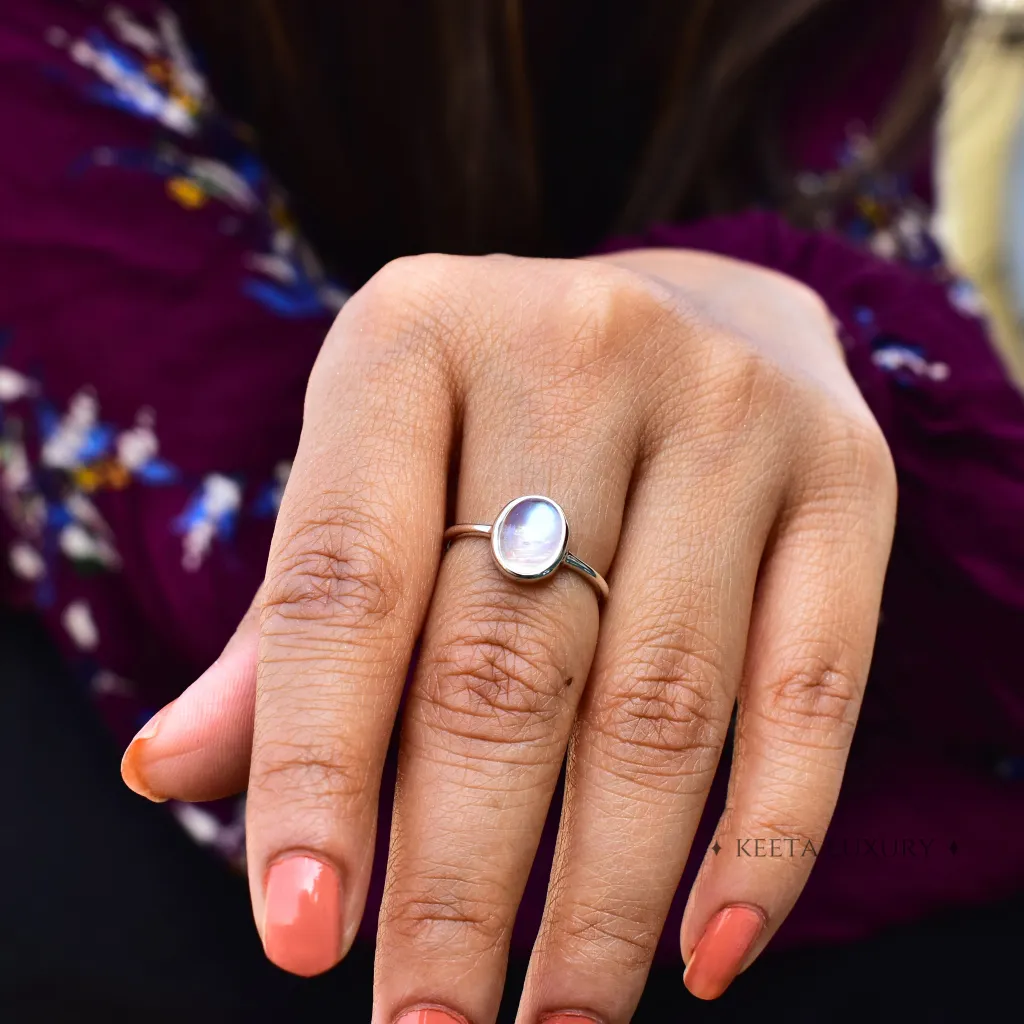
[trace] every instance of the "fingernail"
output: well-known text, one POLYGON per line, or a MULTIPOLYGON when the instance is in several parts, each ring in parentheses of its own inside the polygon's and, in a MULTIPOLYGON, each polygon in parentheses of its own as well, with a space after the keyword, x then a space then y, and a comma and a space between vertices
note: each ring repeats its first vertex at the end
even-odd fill
POLYGON ((443 1010, 435 1008, 421 1008, 407 1011, 396 1020, 394 1024, 466 1024, 465 1019, 443 1010))
POLYGON ((760 910, 747 906, 731 906, 721 910, 710 921, 694 950, 684 975, 684 983, 692 994, 701 999, 710 1000, 719 997, 726 989, 739 971, 765 925, 765 917, 760 910))
POLYGON ((123 781, 133 792, 154 802, 164 802, 166 798, 154 792, 147 784, 140 763, 146 742, 156 736, 162 720, 173 701, 153 716, 139 731, 132 740, 124 753, 120 768, 123 781))
POLYGON ((588 1015, 575 1013, 561 1013, 555 1015, 542 1018, 541 1024, 595 1024, 594 1019, 588 1015))
POLYGON ((333 867, 315 858, 306 856, 292 856, 273 863, 267 875, 263 935, 264 945, 267 957, 279 967, 292 973, 307 977, 321 973, 332 967, 339 960, 341 927, 340 914, 340 881, 333 867))

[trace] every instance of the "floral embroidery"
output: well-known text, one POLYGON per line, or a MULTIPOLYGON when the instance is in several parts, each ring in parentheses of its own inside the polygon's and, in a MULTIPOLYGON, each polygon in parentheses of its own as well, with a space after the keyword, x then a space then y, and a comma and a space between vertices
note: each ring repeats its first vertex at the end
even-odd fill
MULTIPOLYGON (((88 388, 79 389, 71 398, 63 415, 42 394, 38 383, 0 365, 0 501, 19 536, 8 551, 9 566, 16 575, 35 584, 37 605, 48 608, 54 601, 54 570, 59 559, 67 560, 81 576, 120 568, 121 561, 112 532, 92 499, 98 493, 123 490, 134 482, 153 487, 174 483, 180 478, 177 469, 160 457, 153 410, 141 409, 133 425, 123 431, 100 419, 98 397, 88 388), (29 456, 30 447, 39 454, 35 461, 29 456)), ((68 629, 76 637, 87 636, 86 628, 68 629)), ((74 622, 85 622, 78 613, 74 622)))
MULTIPOLYGON (((349 294, 331 279, 299 231, 284 196, 252 151, 250 129, 222 117, 183 37, 177 16, 162 6, 148 19, 116 3, 103 7, 103 22, 76 36, 57 25, 47 31, 47 40, 94 79, 76 87, 86 98, 157 124, 162 132, 148 149, 97 146, 73 170, 80 174, 116 167, 162 178, 167 195, 186 211, 199 211, 217 203, 227 209, 220 230, 237 235, 244 217, 256 223, 264 243, 243 257, 242 292, 281 317, 320 317, 337 312, 349 294), (202 142, 201 154, 187 147, 202 142)), ((11 368, 0 366, 0 407, 30 400, 32 415, 4 416, 0 445, 0 486, 3 502, 20 535, 7 554, 12 571, 35 586, 37 604, 49 608, 55 599, 53 573, 58 559, 67 559, 80 573, 117 570, 121 561, 112 535, 90 496, 106 491, 123 489, 136 482, 152 487, 180 481, 177 470, 159 457, 152 411, 141 410, 131 428, 121 431, 99 419, 99 401, 89 388, 77 392, 62 415, 41 396, 38 383, 11 368), (27 447, 37 448, 37 465, 32 464, 27 447)), ((239 476, 211 472, 198 485, 171 528, 182 536, 182 565, 187 571, 198 571, 216 541, 231 539, 242 507, 243 482, 239 476)), ((250 512, 263 518, 275 516, 289 466, 282 464, 259 490, 250 512)), ((93 633, 82 609, 65 610, 66 626, 80 648, 89 650, 93 633)))
POLYGON ((185 210, 198 211, 215 202, 226 206, 233 216, 222 221, 222 230, 232 234, 238 231, 237 216, 251 216, 262 229, 263 247, 245 256, 243 293, 283 317, 316 317, 335 314, 350 294, 329 276, 291 218, 284 194, 251 151, 251 133, 245 125, 229 122, 217 108, 182 35, 178 19, 170 10, 160 8, 149 25, 119 5, 110 5, 104 10, 108 30, 94 28, 77 38, 56 26, 47 33, 52 45, 66 51, 72 61, 100 79, 83 90, 87 98, 157 123, 166 133, 146 150, 97 146, 77 168, 80 173, 91 167, 136 170, 162 177, 167 195, 185 210), (209 153, 190 154, 183 144, 201 139, 209 153))
POLYGON ((200 568, 215 539, 228 539, 233 535, 237 518, 242 502, 242 484, 239 479, 216 473, 206 476, 199 487, 189 500, 185 510, 175 522, 175 531, 183 535, 183 547, 182 566, 187 571, 194 572, 200 568))
POLYGON ((160 123, 167 128, 186 135, 195 135, 199 129, 199 119, 208 99, 206 83, 197 70, 182 37, 177 19, 167 10, 158 11, 153 28, 146 27, 118 4, 106 8, 106 21, 120 39, 116 43, 100 28, 90 29, 84 37, 72 38, 58 26, 50 29, 47 39, 55 46, 64 48, 76 64, 93 72, 101 80, 88 89, 88 95, 96 101, 160 123))
MULTIPOLYGON (((82 574, 118 570, 121 562, 112 533, 90 496, 98 493, 122 490, 136 483, 150 487, 180 482, 180 471, 160 457, 153 410, 141 409, 132 427, 121 431, 99 419, 99 401, 91 390, 83 389, 73 395, 63 416, 39 395, 38 384, 0 365, 0 414, 4 428, 0 441, 0 498, 11 522, 21 535, 9 546, 8 562, 15 575, 36 585, 36 601, 42 608, 52 605, 54 559, 63 556, 82 574), (33 463, 25 446, 26 416, 11 414, 7 406, 33 397, 39 459, 33 463), (3 383, 17 380, 17 386, 5 387, 3 383)), ((213 472, 202 479, 171 528, 182 537, 182 565, 190 573, 199 570, 216 540, 230 540, 243 505, 243 480, 239 477, 213 472)), ((274 467, 273 478, 259 489, 248 511, 258 518, 275 518, 291 463, 284 461, 274 467)), ((76 637, 84 632, 69 630, 76 637)))
MULTIPOLYGON (((865 178, 848 207, 837 215, 825 215, 820 227, 838 230, 856 244, 868 249, 881 259, 905 264, 930 275, 945 287, 950 304, 965 316, 983 318, 986 312, 982 296, 972 282, 951 272, 932 230, 932 214, 928 206, 917 197, 909 175, 878 172, 865 178)), ((871 163, 873 143, 863 123, 855 122, 848 126, 846 139, 837 153, 837 164, 840 169, 871 163)), ((808 172, 797 177, 797 188, 808 196, 820 192, 837 172, 816 173, 808 172)), ((949 370, 945 366, 946 376, 920 371, 934 380, 945 380, 949 370)))
POLYGON ((84 600, 78 599, 68 603, 61 616, 61 622, 68 634, 79 649, 87 651, 92 651, 96 649, 99 643, 99 634, 89 604, 84 600))
MULTIPOLYGON (((182 566, 187 571, 194 572, 200 569, 216 540, 229 540, 234 534, 238 516, 242 512, 244 484, 241 477, 215 473, 207 475, 191 496, 184 511, 174 522, 175 531, 183 536, 182 566)), ((272 479, 260 487, 247 512, 257 518, 276 518, 284 488, 291 469, 291 461, 281 461, 275 466, 272 479)))
POLYGON ((947 363, 940 361, 930 361, 927 357, 924 347, 889 333, 879 332, 874 313, 870 308, 861 306, 854 310, 854 319, 865 332, 872 336, 871 347, 873 364, 881 369, 891 373, 900 384, 909 385, 916 383, 915 378, 923 378, 936 382, 943 382, 949 378, 950 369, 947 363))
MULTIPOLYGON (((823 211, 819 227, 839 230, 851 240, 886 260, 902 262, 923 270, 945 272, 941 250, 930 231, 931 214, 926 205, 917 198, 907 175, 879 172, 868 176, 861 181, 859 190, 848 205, 837 213, 823 211)), ((853 122, 847 128, 846 137, 836 153, 837 170, 803 173, 796 178, 797 187, 804 195, 815 196, 831 184, 842 170, 870 165, 874 143, 861 122, 853 122)))
POLYGON ((945 362, 928 360, 922 347, 888 336, 881 336, 874 341, 872 347, 872 362, 879 367, 894 374, 898 380, 907 383, 910 376, 922 377, 938 382, 945 381, 949 376, 949 366, 945 362))
MULTIPOLYGON (((928 208, 914 193, 909 176, 887 173, 877 173, 866 178, 846 211, 837 216, 828 216, 820 227, 838 229, 852 241, 885 260, 903 263, 928 275, 944 287, 951 306, 966 317, 985 318, 986 310, 982 295, 972 282, 951 272, 931 229, 932 215, 928 208)), ((946 362, 929 360, 924 346, 879 332, 872 310, 862 308, 855 311, 855 320, 870 338, 873 364, 893 375, 900 384, 912 385, 924 379, 939 383, 949 380, 950 368, 946 362)), ((848 127, 846 139, 837 156, 838 167, 842 168, 870 163, 873 144, 862 124, 854 123, 848 127)), ((809 172, 798 177, 796 186, 807 195, 813 195, 825 187, 834 172, 823 174, 809 172)))

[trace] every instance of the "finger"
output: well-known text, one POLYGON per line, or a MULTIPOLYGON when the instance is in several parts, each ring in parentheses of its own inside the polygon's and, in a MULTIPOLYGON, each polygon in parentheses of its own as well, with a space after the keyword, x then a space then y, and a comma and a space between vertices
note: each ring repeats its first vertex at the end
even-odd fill
POLYGON ((187 801, 209 801, 232 795, 246 788, 252 746, 260 604, 258 594, 219 658, 192 685, 145 724, 126 750, 120 767, 125 783, 135 792, 157 802, 172 799, 187 801))
POLYGON ((851 437, 832 442, 824 461, 788 507, 760 581, 740 702, 727 805, 717 831, 718 854, 708 854, 689 901, 680 935, 688 989, 701 998, 715 998, 760 952, 791 909, 807 879, 835 807, 868 672, 893 526, 896 487, 887 450, 873 431, 855 431, 851 437))
POLYGON ((632 1019, 716 769, 738 686, 758 564, 777 503, 751 470, 751 462, 724 451, 711 460, 694 458, 695 446, 710 443, 693 431, 689 442, 652 460, 635 482, 616 560, 615 585, 606 609, 597 655, 572 742, 560 832, 543 921, 531 961, 518 1019, 527 1024, 559 1011, 586 1011, 609 1024, 632 1019))
POLYGON ((443 529, 446 479, 454 416, 451 383, 415 302, 424 295, 422 274, 435 274, 438 262, 429 258, 390 265, 345 306, 310 377, 303 431, 277 522, 263 592, 255 726, 247 804, 247 853, 254 914, 269 958, 291 972, 308 975, 326 970, 344 954, 354 938, 365 902, 373 850, 381 770, 402 687, 431 592, 443 529))
MULTIPOLYGON (((512 926, 560 770, 577 703, 590 667, 598 630, 598 603, 590 584, 565 570, 545 582, 524 585, 504 578, 493 564, 488 543, 467 537, 451 547, 443 563, 404 717, 388 873, 378 933, 374 1021, 383 1024, 421 1006, 444 1007, 478 1024, 494 1021, 500 1000, 512 926)), ((490 522, 509 499, 521 494, 549 494, 564 507, 571 528, 570 549, 603 573, 612 559, 631 472, 637 430, 631 407, 596 373, 589 388, 561 386, 567 376, 578 377, 596 340, 578 322, 559 319, 558 304, 538 320, 578 340, 578 350, 532 342, 531 385, 512 361, 493 367, 494 378, 469 393, 458 498, 458 522, 490 522), (563 427, 552 437, 553 409, 563 427)), ((565 292, 564 282, 554 282, 557 295, 565 292)))

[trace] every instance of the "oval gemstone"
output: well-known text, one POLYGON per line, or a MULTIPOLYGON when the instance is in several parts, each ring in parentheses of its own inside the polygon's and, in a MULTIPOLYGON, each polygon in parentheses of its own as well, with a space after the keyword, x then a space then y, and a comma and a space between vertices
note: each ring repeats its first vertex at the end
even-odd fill
POLYGON ((566 542, 567 527, 563 514, 555 503, 543 497, 521 498, 505 513, 498 525, 493 544, 495 554, 504 568, 515 575, 525 577, 542 575, 555 568, 563 556, 566 542))

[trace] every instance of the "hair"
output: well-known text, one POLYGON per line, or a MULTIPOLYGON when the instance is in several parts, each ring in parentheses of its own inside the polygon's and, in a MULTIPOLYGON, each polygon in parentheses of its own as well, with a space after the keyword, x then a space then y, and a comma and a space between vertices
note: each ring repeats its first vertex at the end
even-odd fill
POLYGON ((250 0, 195 0, 185 5, 186 20, 224 103, 255 128, 265 158, 292 196, 302 227, 330 265, 358 281, 394 256, 421 251, 571 255, 613 233, 635 233, 654 221, 738 210, 755 202, 773 204, 799 221, 810 221, 853 191, 859 176, 908 163, 925 134, 939 100, 942 72, 966 9, 931 0, 627 0, 250 0), (887 18, 914 38, 870 152, 835 176, 813 200, 796 194, 781 142, 784 99, 811 65, 820 79, 871 73, 872 45, 887 34, 887 18), (847 41, 841 59, 821 68, 822 47, 834 52, 837 37, 847 41))

